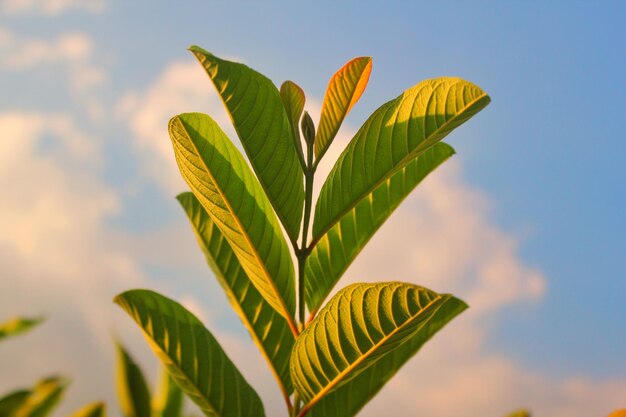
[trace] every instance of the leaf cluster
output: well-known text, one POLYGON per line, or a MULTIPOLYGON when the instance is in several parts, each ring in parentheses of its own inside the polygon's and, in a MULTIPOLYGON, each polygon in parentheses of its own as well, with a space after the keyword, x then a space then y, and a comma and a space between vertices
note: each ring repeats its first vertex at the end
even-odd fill
MULTIPOLYGON (((230 302, 273 372, 290 416, 353 417, 426 341, 467 307, 460 299, 405 282, 356 283, 340 290, 326 302, 340 278, 380 226, 422 180, 455 153, 442 139, 486 106, 491 99, 479 87, 462 79, 445 77, 423 81, 381 106, 369 117, 337 159, 314 204, 313 189, 317 168, 335 139, 343 121, 365 90, 372 68, 371 58, 359 57, 347 62, 329 81, 317 127, 305 109, 306 95, 296 83, 287 80, 278 89, 271 80, 245 65, 222 59, 194 45, 190 50, 212 81, 230 116, 246 156, 242 154, 211 117, 200 113, 184 113, 171 118, 168 128, 179 170, 190 190, 178 196, 207 261, 230 302)), ((265 416, 262 401, 208 329, 191 313, 175 301, 149 290, 130 290, 114 299, 138 324, 158 357, 181 390, 209 417, 265 416)), ((138 383, 137 397, 146 404, 144 383, 138 383)), ((129 362, 128 377, 135 371, 129 362)))

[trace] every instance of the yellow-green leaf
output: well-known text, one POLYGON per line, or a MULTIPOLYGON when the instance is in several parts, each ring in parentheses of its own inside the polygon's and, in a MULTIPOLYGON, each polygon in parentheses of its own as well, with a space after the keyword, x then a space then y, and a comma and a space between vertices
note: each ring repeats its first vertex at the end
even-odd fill
POLYGON ((288 397, 293 390, 289 372, 289 362, 291 350, 295 341, 294 337, 286 320, 269 305, 252 284, 224 236, 211 219, 196 197, 190 192, 180 194, 177 198, 185 211, 191 223, 197 238, 198 243, 218 281, 225 291, 230 304, 237 313, 248 330, 253 340, 269 364, 278 382, 284 396, 288 397))
POLYGON ((87 405, 74 413, 70 417, 106 417, 106 404, 102 402, 96 402, 87 405))
POLYGON ((17 410, 26 402, 28 398, 31 394, 31 390, 21 389, 19 390, 13 391, 6 395, 0 398, 0 416, 5 417, 10 417, 14 416, 17 410))
POLYGON ((465 304, 456 298, 450 296, 419 330, 419 336, 414 337, 407 342, 399 346, 378 360, 371 366, 360 373, 352 379, 327 395, 314 405, 307 417, 351 417, 357 414, 396 373, 432 336, 466 308, 465 304))
POLYGON ((116 371, 118 399, 122 413, 126 417, 151 417, 151 398, 148 386, 141 370, 139 366, 121 344, 117 342, 117 373, 116 371))
POLYGON ((314 247, 306 263, 305 276, 305 299, 310 311, 316 311, 354 259, 360 252, 372 236, 411 191, 432 171, 454 154, 454 150, 446 143, 438 143, 418 156, 363 198, 322 236, 314 247))
POLYGON ((477 86, 461 79, 444 77, 436 79, 423 81, 382 106, 367 120, 338 159, 322 187, 316 204, 313 228, 313 241, 319 239, 349 211, 379 186, 429 148, 436 144, 457 127, 469 119, 489 103, 489 96, 477 86))
POLYGON ((266 77, 245 65, 221 59, 197 46, 192 46, 190 50, 202 65, 213 82, 224 103, 248 157, 275 211, 292 241, 296 241, 300 230, 304 201, 303 175, 293 137, 288 115, 281 101, 280 93, 274 84, 266 77))
POLYGON ((153 398, 153 403, 152 407, 153 411, 153 417, 181 417, 182 415, 183 403, 184 399, 182 391, 165 368, 162 366, 160 373, 160 383, 153 398))
MULTIPOLYGON (((429 325, 439 311, 448 301, 463 304, 450 295, 437 293, 412 284, 396 282, 353 284, 339 291, 319 313, 297 340, 293 350, 291 362, 291 374, 295 389, 305 403, 300 415, 307 413, 321 400, 394 352, 410 346, 414 349, 409 355, 414 353, 433 334, 429 325)), ((369 376, 375 379, 388 377, 383 372, 369 376)), ((362 401, 366 402, 374 394, 369 391, 362 401)), ((404 361, 399 360, 395 365, 399 368, 404 361)), ((347 396, 343 401, 350 402, 347 396)))
POLYGON ((321 115, 315 140, 315 153, 317 161, 321 159, 335 137, 343 121, 353 106, 359 99, 364 91, 368 82, 372 67, 372 59, 369 57, 359 57, 353 59, 347 63, 338 71, 333 76, 330 80, 326 91, 322 107, 321 115))
POLYGON ((43 318, 39 317, 31 318, 17 317, 10 320, 0 324, 0 340, 13 336, 15 336, 30 330, 31 329, 42 322, 43 318))
POLYGON ((303 112, 305 103, 305 95, 303 90, 298 85, 291 81, 286 81, 281 85, 280 92, 281 98, 289 119, 292 131, 292 135, 295 147, 297 151, 299 160, 303 170, 306 170, 306 163, 304 158, 300 133, 299 126, 299 122, 303 112))
POLYGON ((200 408, 209 417, 264 417, 265 413, 260 398, 231 361, 213 336, 196 317, 176 302, 149 290, 131 290, 118 295, 115 300, 139 325, 151 347, 179 386, 200 408))
POLYGON ((197 113, 189 113, 176 116, 170 120, 169 129, 178 165, 182 175, 192 191, 230 244, 242 267, 253 284, 272 307, 287 319, 294 331, 293 318, 295 307, 295 275, 290 252, 268 199, 243 157, 218 126, 209 116, 197 113))
POLYGON ((32 390, 29 396, 26 400, 16 411, 14 417, 47 417, 51 412, 59 403, 68 384, 67 379, 60 377, 50 377, 39 382, 32 390))

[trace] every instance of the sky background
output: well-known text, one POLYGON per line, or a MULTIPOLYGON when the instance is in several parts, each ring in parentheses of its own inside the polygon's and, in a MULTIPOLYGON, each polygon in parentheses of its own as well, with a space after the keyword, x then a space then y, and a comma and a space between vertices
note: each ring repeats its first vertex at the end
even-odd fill
POLYGON ((379 106, 425 78, 448 75, 472 80, 490 94, 493 103, 447 138, 458 154, 424 182, 386 223, 350 269, 340 286, 357 281, 405 280, 457 295, 472 307, 438 334, 359 415, 493 416, 525 405, 539 416, 603 416, 626 403, 626 186, 624 123, 626 112, 626 5, 622 2, 397 2, 381 7, 379 2, 328 1, 306 6, 290 2, 163 1, 137 2, 94 0, 0 0, 0 321, 15 315, 46 314, 48 322, 32 333, 0 345, 0 392, 32 384, 41 376, 60 373, 73 379, 59 416, 95 399, 107 399, 112 416, 118 416, 113 379, 113 336, 118 335, 153 378, 157 365, 135 325, 110 301, 119 291, 139 287, 153 288, 184 303, 202 318, 265 400, 267 415, 283 415, 282 401, 270 375, 205 264, 174 195, 187 189, 176 169, 166 127, 169 117, 188 110, 209 113, 237 140, 212 85, 186 48, 195 43, 219 56, 243 61, 279 84, 290 78, 307 93, 307 108, 317 121, 328 78, 349 59, 363 55, 373 56, 373 70, 367 90, 348 117, 321 170, 324 174, 360 125, 379 106))

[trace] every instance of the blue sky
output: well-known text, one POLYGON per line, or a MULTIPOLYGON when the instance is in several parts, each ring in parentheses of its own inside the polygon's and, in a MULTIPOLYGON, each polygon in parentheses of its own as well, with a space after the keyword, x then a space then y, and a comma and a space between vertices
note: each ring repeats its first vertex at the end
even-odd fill
MULTIPOLYGON (((109 378, 107 341, 113 328, 125 337, 148 367, 155 366, 135 331, 108 301, 115 292, 137 285, 156 288, 197 307, 226 342, 246 338, 208 275, 173 196, 184 187, 173 167, 164 122, 177 111, 204 111, 229 124, 211 87, 185 48, 195 43, 219 55, 240 59, 278 83, 291 78, 304 88, 312 114, 317 114, 329 76, 350 58, 364 54, 375 58, 369 87, 346 121, 345 135, 335 144, 335 153, 373 110, 422 79, 444 75, 460 76, 481 86, 493 97, 490 106, 448 139, 459 154, 410 198, 364 255, 374 262, 399 256, 384 278, 412 280, 474 300, 473 311, 436 344, 399 376, 403 382, 437 364, 448 379, 436 382, 441 392, 466 389, 458 404, 436 404, 437 395, 418 383, 414 390, 432 393, 431 416, 453 415, 461 408, 486 415, 525 405, 551 417, 569 409, 582 415, 600 415, 626 395, 626 335, 621 317, 626 316, 626 246, 624 142, 626 9, 622 2, 442 2, 438 4, 398 2, 383 8, 374 2, 326 2, 309 7, 280 1, 269 4, 189 1, 175 9, 170 2, 5 0, 0 3, 0 157, 0 182, 8 196, 0 205, 0 250, 2 270, 0 317, 42 311, 52 318, 39 332, 6 345, 9 373, 0 372, 0 390, 28 383, 55 363, 66 364, 79 387, 68 403, 77 405, 82 396, 96 396, 101 387, 87 388, 98 372, 109 378), (486 387, 504 385, 499 401, 473 397, 460 376, 474 370, 485 374, 476 376, 486 387), (37 343, 59 335, 48 360, 30 358, 27 368, 17 367, 21 351, 37 356, 37 343), (84 374, 90 354, 103 362, 84 374), (397 255, 384 249, 399 242, 407 248, 397 255), (466 353, 437 348, 448 340, 466 353), (416 234, 401 231, 409 223, 416 234)), ((358 273, 386 272, 363 261, 349 271, 348 280, 367 279, 358 273)), ((389 402, 410 385, 398 383, 383 394, 389 402)), ((378 402, 363 412, 375 415, 378 402)))

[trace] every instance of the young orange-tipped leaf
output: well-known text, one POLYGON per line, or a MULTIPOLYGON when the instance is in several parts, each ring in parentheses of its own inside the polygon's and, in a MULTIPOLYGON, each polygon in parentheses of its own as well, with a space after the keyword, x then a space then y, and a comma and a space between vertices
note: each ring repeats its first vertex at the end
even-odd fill
POLYGON ((329 82, 323 103, 321 115, 317 133, 315 140, 315 154, 318 161, 322 158, 336 135, 342 122, 353 106, 359 99, 364 91, 370 76, 372 65, 372 59, 369 57, 359 57, 353 59, 347 63, 338 71, 333 76, 329 82))

